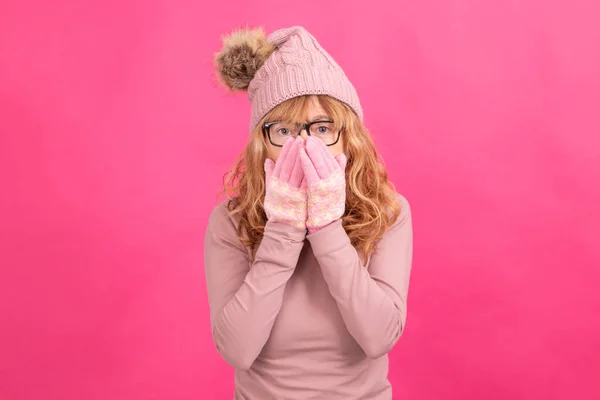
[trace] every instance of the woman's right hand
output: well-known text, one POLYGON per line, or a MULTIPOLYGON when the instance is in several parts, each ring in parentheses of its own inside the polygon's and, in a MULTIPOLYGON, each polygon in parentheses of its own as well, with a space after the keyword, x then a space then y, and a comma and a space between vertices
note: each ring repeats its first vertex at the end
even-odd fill
POLYGON ((295 139, 289 139, 284 145, 276 162, 267 158, 264 165, 266 180, 266 190, 264 208, 269 221, 286 224, 306 231, 307 209, 307 197, 306 186, 303 181, 304 175, 299 155, 300 148, 304 145, 304 140, 299 136, 295 139))

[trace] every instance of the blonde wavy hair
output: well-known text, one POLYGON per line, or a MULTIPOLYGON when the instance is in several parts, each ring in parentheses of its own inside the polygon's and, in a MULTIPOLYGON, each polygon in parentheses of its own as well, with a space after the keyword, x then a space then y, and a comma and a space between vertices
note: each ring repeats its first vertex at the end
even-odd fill
MULTIPOLYGON (((353 245, 364 260, 368 260, 375 250, 378 242, 389 227, 396 221, 400 214, 400 206, 394 186, 389 179, 380 157, 370 135, 351 108, 344 103, 326 95, 316 95, 318 102, 342 132, 344 152, 347 158, 346 177, 347 184, 345 213, 342 218, 342 224, 353 245)), ((264 162, 267 156, 268 139, 263 136, 262 126, 267 121, 281 121, 294 123, 306 120, 312 96, 307 95, 292 98, 280 104, 268 113, 251 133, 248 143, 231 169, 225 176, 223 193, 229 197, 228 208, 231 214, 237 216, 239 221, 237 232, 239 240, 254 253, 262 238, 267 218, 263 207, 265 192, 264 162)))

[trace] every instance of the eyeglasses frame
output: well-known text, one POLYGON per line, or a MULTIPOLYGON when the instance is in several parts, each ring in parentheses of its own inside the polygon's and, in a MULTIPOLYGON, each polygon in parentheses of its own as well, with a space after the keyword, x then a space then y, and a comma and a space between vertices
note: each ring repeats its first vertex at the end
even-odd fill
MULTIPOLYGON (((263 134, 268 137, 270 144, 276 147, 283 147, 283 145, 279 145, 274 143, 271 138, 270 133, 270 127, 275 124, 281 121, 274 121, 265 123, 262 127, 263 134)), ((310 137, 312 136, 310 132, 310 128, 313 124, 320 123, 334 123, 334 121, 328 120, 319 120, 310 122, 301 124, 301 128, 297 133, 298 136, 304 129, 310 137)), ((341 135, 342 130, 344 130, 343 126, 338 132, 336 140, 330 144, 326 144, 326 146, 332 146, 338 143, 341 135)))

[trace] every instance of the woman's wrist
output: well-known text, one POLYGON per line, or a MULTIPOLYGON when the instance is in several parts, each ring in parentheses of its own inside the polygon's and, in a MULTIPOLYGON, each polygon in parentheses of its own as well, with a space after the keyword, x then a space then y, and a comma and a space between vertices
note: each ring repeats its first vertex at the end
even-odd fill
POLYGON ((292 241, 303 241, 307 234, 307 230, 305 226, 300 227, 293 224, 277 221, 267 220, 264 230, 264 235, 274 236, 287 238, 292 241))

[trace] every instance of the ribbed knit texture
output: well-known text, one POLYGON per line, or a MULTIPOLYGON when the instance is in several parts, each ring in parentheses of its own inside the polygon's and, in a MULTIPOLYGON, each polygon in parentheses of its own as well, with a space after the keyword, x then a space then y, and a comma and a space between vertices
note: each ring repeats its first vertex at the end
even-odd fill
POLYGON ((271 110, 279 104, 291 98, 303 95, 328 95, 349 105, 362 121, 363 115, 357 92, 341 68, 327 52, 322 48, 313 36, 302 27, 296 26, 278 30, 268 35, 267 41, 277 46, 277 50, 273 52, 258 71, 249 85, 248 94, 252 109, 251 120, 251 129, 255 128, 262 118, 271 110))

